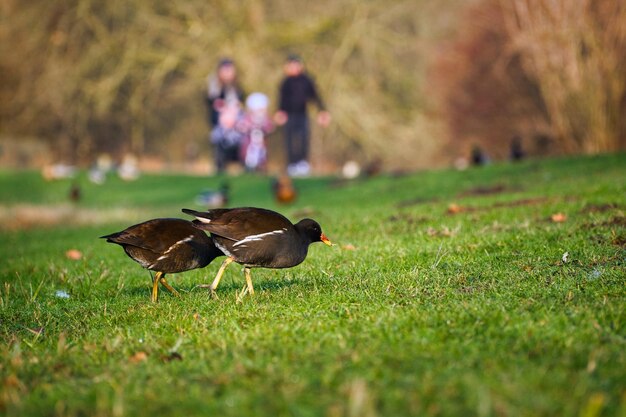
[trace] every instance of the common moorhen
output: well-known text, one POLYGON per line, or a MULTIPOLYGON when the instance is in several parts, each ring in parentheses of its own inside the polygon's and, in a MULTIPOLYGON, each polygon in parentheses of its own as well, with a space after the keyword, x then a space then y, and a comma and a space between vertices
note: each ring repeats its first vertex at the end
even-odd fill
POLYGON ((79 184, 75 181, 71 185, 68 196, 71 202, 73 203, 77 203, 81 200, 82 194, 81 188, 79 184))
POLYGON ((261 208, 243 207, 245 208, 217 209, 201 212, 182 208, 183 212, 196 217, 193 223, 196 227, 210 232, 215 244, 227 257, 221 266, 210 288, 213 294, 216 289, 227 266, 233 261, 243 265, 244 269, 248 293, 254 294, 250 273, 250 268, 256 267, 273 268, 287 268, 295 266, 303 262, 307 255, 309 244, 316 242, 322 242, 330 246, 331 242, 322 232, 320 225, 312 219, 303 219, 294 225, 286 217, 276 212, 261 208))
POLYGON ((282 175, 275 179, 272 185, 274 193, 275 198, 277 202, 287 204, 293 202, 297 196, 297 192, 291 179, 288 175, 282 175))
POLYGON ((195 227, 190 221, 172 218, 161 218, 151 220, 131 226, 123 231, 103 236, 108 242, 117 244, 122 246, 129 257, 148 269, 156 272, 153 282, 151 301, 156 303, 158 295, 158 288, 159 282, 173 294, 179 296, 178 292, 165 280, 166 273, 176 273, 207 266, 214 258, 224 255, 214 244, 212 239, 204 232, 195 227))
POLYGON ((219 190, 206 190, 201 193, 197 196, 195 200, 196 204, 205 206, 209 209, 216 208, 220 208, 225 206, 228 204, 230 191, 230 187, 229 183, 225 182, 220 186, 219 190))

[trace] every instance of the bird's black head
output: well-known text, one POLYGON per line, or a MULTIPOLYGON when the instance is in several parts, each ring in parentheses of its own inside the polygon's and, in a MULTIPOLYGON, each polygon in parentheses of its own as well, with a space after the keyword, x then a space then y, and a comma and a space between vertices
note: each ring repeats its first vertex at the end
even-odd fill
POLYGON ((316 221, 307 218, 300 221, 295 225, 296 228, 299 232, 301 234, 309 239, 311 243, 318 242, 322 242, 329 246, 333 245, 328 238, 324 234, 321 229, 321 227, 316 221))

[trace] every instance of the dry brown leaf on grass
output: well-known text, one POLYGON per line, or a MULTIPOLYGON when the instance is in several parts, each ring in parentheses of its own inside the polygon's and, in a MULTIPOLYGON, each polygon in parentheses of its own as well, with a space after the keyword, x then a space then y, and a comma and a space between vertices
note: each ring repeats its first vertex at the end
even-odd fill
POLYGON ((83 257, 82 252, 76 249, 70 249, 66 251, 65 255, 68 259, 73 260, 79 260, 83 257))
POLYGON ((457 234, 458 228, 456 229, 451 229, 447 226, 443 226, 440 230, 436 229, 432 227, 428 227, 426 231, 427 235, 431 237, 443 236, 444 237, 451 237, 457 234))
POLYGON ((147 353, 143 351, 139 351, 134 354, 129 358, 129 362, 134 363, 139 363, 147 360, 148 356, 147 353))
POLYGON ((26 387, 25 386, 19 378, 14 374, 11 374, 5 378, 3 382, 4 387, 7 388, 14 388, 23 389, 26 387))
POLYGON ((448 207, 447 209, 447 213, 450 214, 455 214, 460 213, 467 210, 467 209, 455 203, 451 203, 448 207))

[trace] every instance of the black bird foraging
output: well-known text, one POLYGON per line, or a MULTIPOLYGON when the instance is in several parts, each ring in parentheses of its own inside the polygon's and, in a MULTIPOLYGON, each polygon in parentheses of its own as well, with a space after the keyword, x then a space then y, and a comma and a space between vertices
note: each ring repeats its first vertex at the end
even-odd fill
POLYGON ((82 195, 81 189, 78 183, 77 182, 73 182, 70 188, 68 195, 69 199, 74 203, 78 203, 81 199, 82 195))
POLYGON ((208 208, 208 209, 225 207, 229 201, 230 190, 230 186, 228 182, 223 182, 218 191, 214 190, 206 190, 199 194, 196 198, 196 204, 204 206, 208 208))
POLYGON ((214 258, 224 255, 214 244, 212 239, 203 231, 195 227, 190 221, 172 218, 161 218, 151 220, 131 226, 122 231, 100 237, 111 243, 122 246, 127 255, 145 268, 156 272, 153 282, 151 301, 156 303, 158 296, 159 283, 177 297, 179 293, 165 280, 166 273, 176 273, 207 266, 214 258))
POLYGON ((291 203, 295 200, 297 196, 297 192, 295 187, 291 179, 288 175, 284 174, 277 178, 273 181, 272 186, 274 193, 275 198, 277 202, 285 204, 291 203))
POLYGON ((193 223, 196 227, 210 232, 216 247, 227 256, 210 287, 211 291, 215 291, 227 266, 233 261, 244 266, 247 289, 250 294, 255 294, 249 270, 256 267, 271 268, 290 268, 303 262, 307 255, 309 244, 316 242, 322 242, 330 246, 331 242, 322 232, 320 225, 312 219, 303 219, 294 225, 285 217, 277 212, 260 208, 245 207, 229 209, 216 209, 203 212, 182 208, 182 212, 196 217, 193 223))

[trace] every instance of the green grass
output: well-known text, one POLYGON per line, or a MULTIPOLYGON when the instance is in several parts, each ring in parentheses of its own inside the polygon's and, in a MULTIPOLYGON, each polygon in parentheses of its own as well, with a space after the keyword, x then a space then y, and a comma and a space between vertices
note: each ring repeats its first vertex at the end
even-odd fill
MULTIPOLYGON (((626 154, 497 165, 462 172, 442 171, 341 183, 325 178, 298 181, 301 195, 296 206, 278 207, 272 202, 268 180, 250 176, 232 179, 232 205, 255 205, 278 209, 296 220, 306 210, 338 246, 313 245, 304 264, 289 270, 253 270, 256 295, 235 301, 244 283, 242 271, 234 265, 227 271, 215 301, 194 285, 212 281, 220 260, 203 269, 172 276, 170 282, 183 293, 179 300, 162 291, 158 304, 149 303, 150 276, 119 249, 96 238, 141 220, 164 215, 182 218, 181 207, 197 208, 192 199, 201 189, 218 187, 219 179, 170 176, 146 176, 131 184, 112 179, 100 188, 79 177, 85 199, 70 210, 91 212, 92 221, 44 226, 12 224, 6 217, 0 237, 0 383, 0 412, 7 416, 152 416, 156 415, 285 416, 440 416, 605 416, 626 414, 626 154), (129 217, 107 220, 107 211, 124 208, 129 217), (66 250, 78 248, 84 257, 76 262, 65 257, 66 250), (568 216, 563 223, 550 220, 558 212, 568 216), (447 213, 452 202, 463 209, 457 214, 447 213), (492 194, 476 193, 477 187, 492 188, 492 194), (57 298, 56 290, 68 291, 70 298, 57 298)), ((63 204, 70 182, 43 183, 35 173, 0 173, 0 199, 6 209, 21 205, 63 204)))

